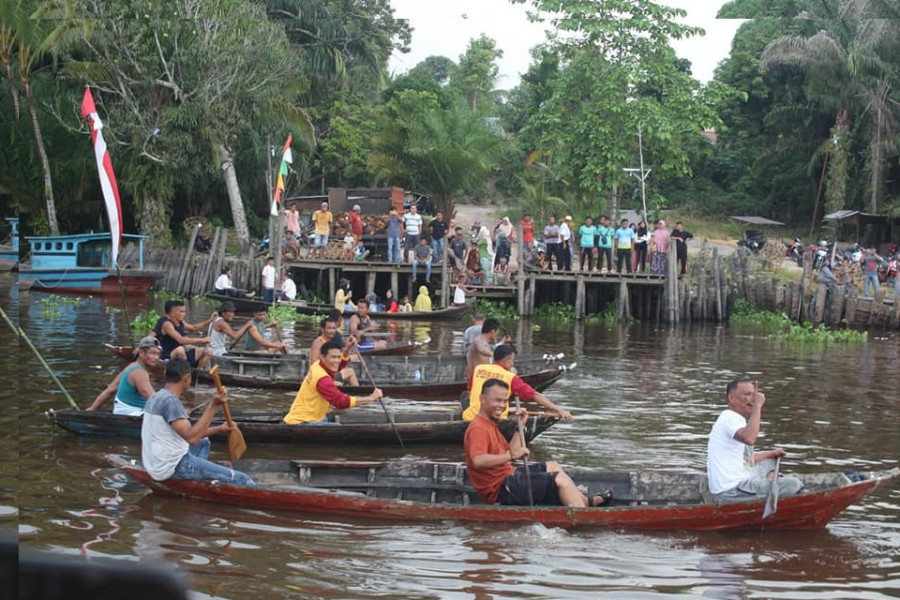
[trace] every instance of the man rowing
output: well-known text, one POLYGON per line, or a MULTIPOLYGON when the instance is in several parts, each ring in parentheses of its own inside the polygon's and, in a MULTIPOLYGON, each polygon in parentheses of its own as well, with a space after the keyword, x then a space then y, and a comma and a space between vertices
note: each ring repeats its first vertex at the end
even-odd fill
MULTIPOLYGON (((324 344, 333 341, 337 343, 339 347, 344 348, 343 339, 339 337, 338 329, 340 320, 342 320, 342 315, 336 311, 321 321, 320 335, 313 342, 309 351, 309 363, 311 367, 319 361, 321 357, 321 349, 324 344)), ((339 371, 335 376, 336 384, 339 380, 354 388, 359 386, 359 382, 356 374, 352 367, 348 366, 339 371)))
POLYGON ((225 355, 228 351, 227 343, 229 339, 236 343, 249 329, 253 323, 249 321, 236 330, 230 326, 235 317, 236 309, 232 301, 224 301, 219 307, 217 311, 218 315, 213 321, 210 326, 207 335, 210 340, 210 348, 214 356, 220 356, 225 355))
POLYGON ((147 399, 155 392, 150 382, 148 371, 158 363, 161 352, 159 340, 152 336, 147 336, 139 341, 136 360, 123 369, 95 399, 91 405, 85 410, 92 411, 99 409, 109 398, 114 397, 113 408, 113 414, 119 414, 137 416, 142 415, 147 399))
POLYGON ((204 368, 212 355, 212 350, 208 348, 201 348, 193 344, 210 343, 209 337, 197 338, 186 337, 186 332, 195 332, 205 330, 217 315, 214 311, 207 320, 197 324, 192 324, 185 321, 186 311, 184 300, 167 300, 164 306, 165 315, 159 318, 153 329, 154 334, 161 344, 161 359, 180 358, 186 359, 193 368, 204 368))
POLYGON ((282 342, 270 342, 265 337, 265 329, 277 327, 277 322, 273 321, 266 323, 267 311, 265 308, 255 309, 252 319, 249 322, 246 330, 249 334, 246 341, 245 349, 249 352, 266 352, 270 353, 281 352, 287 352, 286 345, 282 342))
MULTIPOLYGON (((736 379, 729 382, 726 388, 728 407, 719 415, 709 435, 707 457, 708 482, 710 491, 716 499, 723 499, 756 496, 766 496, 772 488, 776 459, 786 455, 783 448, 753 453, 753 447, 760 432, 761 412, 766 400, 765 395, 759 392, 755 383, 748 379, 736 379)), ((785 476, 777 479, 779 494, 784 496, 796 494, 802 487, 802 482, 795 477, 785 476)))
POLYGON ((209 426, 217 410, 227 402, 227 391, 217 391, 199 419, 192 425, 180 399, 191 383, 191 367, 185 359, 173 358, 167 363, 165 372, 166 382, 164 388, 155 393, 148 399, 144 411, 141 432, 143 466, 153 479, 159 481, 170 479, 212 480, 233 485, 255 487, 255 482, 245 474, 209 460, 210 441, 207 436, 230 431, 236 426, 225 424, 209 426))
MULTIPOLYGON (((573 507, 595 507, 604 505, 613 497, 609 489, 603 494, 589 498, 578 489, 574 482, 556 462, 531 463, 526 467, 513 467, 512 462, 519 459, 527 458, 530 454, 518 430, 513 436, 511 442, 507 442, 497 423, 508 413, 508 399, 510 392, 508 385, 499 379, 489 379, 482 385, 479 412, 466 430, 464 444, 469 481, 487 504, 518 505, 563 505, 573 507)), ((520 408, 515 415, 520 420, 527 419, 527 412, 520 408)))
POLYGON ((494 318, 487 318, 482 325, 481 332, 472 342, 467 355, 466 377, 470 381, 473 372, 477 366, 490 363, 494 352, 500 327, 499 321, 494 318))
POLYGON ((349 334, 359 340, 357 348, 361 351, 381 350, 387 348, 387 342, 384 340, 365 340, 366 333, 372 333, 380 327, 379 324, 372 320, 369 314, 370 308, 370 303, 368 299, 363 298, 358 301, 356 313, 351 316, 349 320, 349 334))
MULTIPOLYGON (((481 398, 485 383, 494 379, 502 381, 506 386, 508 394, 507 399, 515 394, 524 402, 534 402, 550 411, 557 413, 560 419, 569 420, 573 417, 570 412, 560 408, 544 395, 537 391, 524 381, 513 371, 516 351, 512 344, 504 344, 497 347, 494 352, 494 362, 490 364, 483 364, 476 367, 470 380, 471 389, 469 391, 468 404, 463 413, 463 419, 467 421, 473 421, 481 409, 481 398)), ((506 412, 501 416, 506 417, 506 412)))
POLYGON ((351 335, 347 341, 347 345, 343 349, 333 341, 325 342, 321 348, 321 357, 317 363, 311 365, 291 406, 290 410, 283 420, 286 424, 315 425, 328 423, 327 415, 333 408, 338 410, 360 406, 374 402, 382 397, 382 390, 375 388, 372 394, 361 397, 353 396, 343 393, 335 386, 334 375, 349 364, 349 352, 353 350, 356 341, 351 335))

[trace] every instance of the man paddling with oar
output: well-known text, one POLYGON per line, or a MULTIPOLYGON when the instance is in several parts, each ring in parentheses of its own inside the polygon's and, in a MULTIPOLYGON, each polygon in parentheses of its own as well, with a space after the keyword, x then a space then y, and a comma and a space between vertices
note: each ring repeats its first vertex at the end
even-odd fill
POLYGON ((255 487, 255 483, 248 475, 225 466, 208 460, 210 446, 209 435, 233 430, 234 425, 224 424, 210 427, 210 423, 218 408, 223 407, 227 401, 227 392, 223 389, 217 391, 199 419, 192 424, 180 400, 181 396, 191 386, 191 367, 185 359, 173 358, 166 365, 165 386, 149 398, 145 407, 141 432, 143 466, 153 479, 160 481, 171 479, 214 480, 224 484, 255 487))
MULTIPOLYGON (((509 393, 508 385, 499 379, 488 379, 482 386, 480 411, 467 428, 464 442, 469 479, 472 485, 486 503, 523 506, 540 505, 562 505, 574 507, 597 507, 605 505, 613 497, 609 490, 600 495, 589 498, 578 489, 573 481, 555 461, 531 463, 527 467, 513 467, 511 463, 515 460, 527 458, 530 454, 521 435, 521 427, 508 443, 498 426, 498 422, 506 411, 509 393)), ((516 418, 527 419, 527 413, 521 408, 516 411, 516 418)))
POLYGON ((759 435, 762 408, 766 401, 765 395, 759 392, 757 383, 748 379, 735 379, 728 383, 726 390, 728 408, 721 413, 712 428, 708 441, 707 464, 709 489, 715 499, 747 498, 753 496, 767 496, 773 489, 773 479, 777 478, 777 494, 782 496, 795 495, 802 487, 802 482, 797 478, 788 476, 776 477, 776 461, 786 454, 783 448, 753 453, 753 447, 759 435))
POLYGON ((286 424, 305 425, 323 425, 328 423, 327 415, 333 409, 346 409, 371 403, 382 397, 382 390, 377 388, 370 395, 360 397, 344 394, 334 383, 334 375, 348 365, 350 359, 348 353, 354 348, 356 341, 351 335, 344 350, 334 341, 325 342, 321 348, 321 357, 315 364, 311 365, 292 404, 288 413, 283 419, 286 424))

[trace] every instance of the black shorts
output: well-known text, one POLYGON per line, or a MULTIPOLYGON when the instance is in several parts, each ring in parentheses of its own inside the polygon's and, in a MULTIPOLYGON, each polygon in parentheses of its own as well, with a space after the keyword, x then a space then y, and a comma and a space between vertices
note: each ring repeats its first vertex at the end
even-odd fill
POLYGON ((198 361, 196 357, 196 348, 190 348, 185 350, 186 357, 189 363, 192 368, 197 368, 198 364, 198 361))
POLYGON ((498 497, 498 502, 503 505, 527 506, 531 504, 538 505, 561 505, 556 479, 556 473, 546 473, 546 463, 529 463, 528 468, 530 475, 533 502, 529 502, 528 492, 529 486, 524 467, 520 467, 503 482, 498 497))

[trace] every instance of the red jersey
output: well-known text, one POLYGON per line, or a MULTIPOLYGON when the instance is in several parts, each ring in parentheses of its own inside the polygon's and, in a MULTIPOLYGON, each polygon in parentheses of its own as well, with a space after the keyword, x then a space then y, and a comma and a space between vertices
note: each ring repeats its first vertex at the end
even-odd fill
POLYGON ((360 215, 354 211, 349 214, 349 223, 351 231, 353 235, 358 237, 363 235, 363 224, 360 215))
POLYGON ((523 243, 534 242, 534 221, 527 222, 523 219, 520 224, 522 229, 522 239, 523 243))
POLYGON ((509 452, 510 448, 508 443, 497 424, 479 414, 470 422, 465 434, 464 443, 469 479, 473 487, 488 504, 496 503, 502 484, 515 470, 510 462, 491 468, 476 470, 472 464, 472 458, 482 454, 503 454, 509 452))

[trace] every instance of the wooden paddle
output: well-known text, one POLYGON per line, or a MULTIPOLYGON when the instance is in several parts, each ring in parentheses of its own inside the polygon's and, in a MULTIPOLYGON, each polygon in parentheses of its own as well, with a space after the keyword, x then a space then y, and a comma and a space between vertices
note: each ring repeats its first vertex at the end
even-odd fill
POLYGON ((777 481, 779 473, 781 456, 776 458, 776 462, 770 489, 769 493, 766 499, 762 518, 765 519, 774 514, 777 510, 777 506, 779 494, 779 487, 777 481))
MULTIPOLYGON (((518 426, 518 430, 522 444, 523 449, 527 447, 525 435, 525 431, 524 422, 517 416, 520 408, 519 396, 514 394, 516 411, 516 418, 518 426)), ((524 466, 529 497, 529 506, 534 507, 533 491, 528 462, 527 458, 524 454, 522 458, 524 466)))
MULTIPOLYGON (((405 449, 405 445, 399 432, 392 416, 386 407, 383 398, 379 398, 379 401, 395 435, 397 438, 401 448, 405 449)), ((373 388, 377 388, 375 381, 368 368, 362 355, 357 346, 355 349, 360 363, 370 381, 373 388)))
MULTIPOLYGON (((279 331, 278 332, 277 324, 273 329, 274 336, 275 336, 278 342, 284 344, 279 331)), ((280 352, 283 354, 288 354, 288 349, 284 346, 280 347, 280 352)))
MULTIPOLYGON (((247 449, 247 445, 241 432, 235 425, 230 413, 230 409, 227 401, 223 406, 226 419, 229 427, 233 427, 228 434, 228 438, 229 454, 232 461, 236 461, 240 459, 247 449)), ((218 365, 214 365, 210 370, 210 374, 219 392, 224 392, 218 372, 218 365)))

